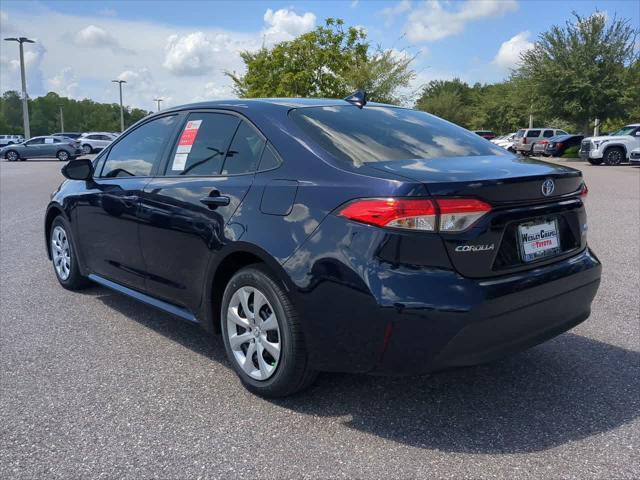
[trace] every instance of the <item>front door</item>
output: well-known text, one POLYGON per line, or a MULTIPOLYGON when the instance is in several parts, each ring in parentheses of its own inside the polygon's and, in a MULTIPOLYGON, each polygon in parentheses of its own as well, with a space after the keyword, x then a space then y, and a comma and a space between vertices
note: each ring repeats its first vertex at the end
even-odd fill
POLYGON ((230 239, 225 227, 249 190, 265 143, 264 138, 247 122, 232 114, 208 112, 195 112, 190 114, 168 158, 165 175, 153 179, 145 186, 141 201, 140 240, 148 273, 147 286, 152 295, 196 311, 199 305, 209 263, 217 251, 230 239))
POLYGON ((118 139, 107 153, 106 158, 92 182, 87 182, 87 189, 77 199, 75 224, 84 261, 91 272, 134 289, 145 290, 145 267, 140 248, 138 227, 139 199, 144 188, 160 164, 164 154, 164 150, 173 134, 178 122, 179 115, 169 115, 146 122, 118 139))

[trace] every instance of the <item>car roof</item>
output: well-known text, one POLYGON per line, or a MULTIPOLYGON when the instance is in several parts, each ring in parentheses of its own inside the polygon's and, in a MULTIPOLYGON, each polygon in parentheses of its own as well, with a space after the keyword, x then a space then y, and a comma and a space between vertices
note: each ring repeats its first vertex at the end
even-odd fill
POLYGON ((625 126, 627 127, 640 127, 640 123, 635 123, 633 124, 629 124, 625 126))

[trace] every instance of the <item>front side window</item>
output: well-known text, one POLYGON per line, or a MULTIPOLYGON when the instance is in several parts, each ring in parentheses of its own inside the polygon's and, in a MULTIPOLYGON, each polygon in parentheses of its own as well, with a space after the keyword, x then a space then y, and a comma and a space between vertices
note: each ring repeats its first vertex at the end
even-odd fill
POLYGON ((40 145, 44 143, 44 138, 42 137, 38 137, 40 138, 34 138, 26 142, 26 145, 40 145))
POLYGON ((101 176, 105 178, 139 176, 149 176, 154 166, 160 162, 167 140, 171 137, 178 117, 174 115, 152 120, 138 127, 124 137, 111 148, 103 168, 101 176))
POLYGON ((290 117, 309 137, 338 159, 347 161, 357 166, 372 162, 450 157, 495 155, 507 155, 506 151, 471 132, 424 112, 406 109, 389 107, 367 106, 361 109, 351 105, 300 108, 290 111, 290 117))
POLYGON ((550 138, 554 136, 554 134, 553 130, 545 130, 543 134, 543 137, 546 138, 550 138))
POLYGON ((190 114, 171 155, 167 169, 167 175, 204 176, 212 176, 219 175, 231 140, 240 122, 238 117, 228 114, 203 112, 190 114))

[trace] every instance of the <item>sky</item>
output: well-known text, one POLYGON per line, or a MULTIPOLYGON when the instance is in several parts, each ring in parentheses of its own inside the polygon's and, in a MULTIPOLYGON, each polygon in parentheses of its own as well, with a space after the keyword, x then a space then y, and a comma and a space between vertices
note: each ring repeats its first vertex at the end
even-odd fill
MULTIPOLYGON (((124 104, 148 110, 155 109, 154 98, 164 98, 163 107, 204 100, 234 97, 231 80, 224 75, 225 71, 243 72, 244 68, 239 52, 272 45, 280 41, 289 40, 322 24, 326 17, 340 17, 346 24, 364 28, 372 45, 416 56, 412 66, 418 75, 408 90, 415 93, 429 80, 459 78, 469 82, 495 82, 505 79, 523 51, 533 47, 537 36, 554 25, 563 25, 574 12, 588 16, 597 10, 611 17, 625 18, 640 29, 640 2, 636 0, 436 0, 255 1, 251 0, 221 1, 21 1, 3 0, 0 4, 0 33, 2 37, 25 36, 37 40, 35 44, 25 45, 28 92, 32 98, 53 91, 76 99, 89 98, 101 102, 118 102, 118 90, 112 79, 125 79, 124 104)), ((0 91, 20 88, 18 44, 0 41, 0 91)))

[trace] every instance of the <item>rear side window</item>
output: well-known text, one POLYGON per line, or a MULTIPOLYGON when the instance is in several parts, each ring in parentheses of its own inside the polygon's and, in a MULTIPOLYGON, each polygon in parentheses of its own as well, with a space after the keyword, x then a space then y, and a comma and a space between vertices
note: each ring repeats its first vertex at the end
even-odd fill
POLYGON ((177 117, 173 115, 152 120, 140 126, 125 136, 111 148, 103 168, 101 176, 107 178, 116 177, 149 176, 154 168, 160 161, 168 138, 170 138, 175 128, 177 117))
POLYGON ((290 117, 312 139, 335 157, 358 166, 371 162, 449 157, 493 155, 507 155, 506 151, 494 145, 475 134, 427 113, 413 110, 389 107, 367 106, 362 109, 350 105, 301 108, 290 111, 290 117))
POLYGON ((540 130, 529 130, 526 135, 527 138, 532 138, 539 137, 541 132, 540 130))
POLYGON ((236 116, 218 113, 208 113, 204 112, 190 114, 169 160, 167 175, 204 176, 218 176, 222 168, 227 150, 240 121, 236 116))
POLYGON ((256 170, 265 145, 265 142, 255 129, 248 125, 246 122, 242 121, 238 128, 225 158, 222 174, 227 175, 240 174, 253 172, 256 170))
POLYGON ((267 144, 267 145, 263 152, 260 162, 259 169, 262 170, 267 170, 275 168, 279 166, 280 162, 279 158, 270 145, 271 144, 267 144))
POLYGON ((543 134, 544 139, 545 138, 549 138, 554 136, 554 134, 553 130, 545 130, 543 134))

